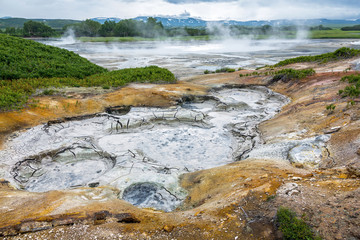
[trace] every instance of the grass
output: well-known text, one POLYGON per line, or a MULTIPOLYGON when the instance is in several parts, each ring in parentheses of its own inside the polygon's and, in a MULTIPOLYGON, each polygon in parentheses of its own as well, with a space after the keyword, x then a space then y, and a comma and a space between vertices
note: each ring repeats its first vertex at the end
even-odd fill
POLYGON ((204 74, 219 73, 228 73, 235 72, 236 70, 232 68, 224 67, 225 68, 218 69, 214 71, 206 70, 205 69, 204 74))
POLYGON ((356 38, 360 38, 360 31, 343 31, 340 29, 334 29, 330 30, 318 30, 310 31, 309 34, 309 38, 316 39, 328 39, 332 38, 332 39, 336 38, 337 39, 356 38))
POLYGON ((312 68, 308 69, 294 70, 296 69, 283 69, 275 72, 275 76, 273 77, 272 82, 275 82, 280 80, 284 82, 289 82, 290 80, 297 79, 301 79, 315 74, 315 72, 312 68))
POLYGON ((278 71, 260 72, 255 71, 251 73, 243 74, 239 74, 240 77, 259 76, 270 76, 272 75, 273 77, 269 84, 271 84, 281 80, 281 81, 285 82, 289 82, 291 80, 297 79, 301 79, 315 74, 315 72, 312 68, 308 69, 303 69, 297 70, 289 68, 290 69, 283 69, 278 71))
POLYGON ((280 207, 277 212, 277 221, 279 225, 279 229, 283 234, 284 239, 287 240, 320 240, 321 238, 315 235, 310 227, 305 222, 305 221, 296 217, 296 213, 286 208, 282 207, 280 207))
POLYGON ((360 93, 360 74, 356 74, 358 75, 352 75, 346 76, 341 79, 341 81, 347 81, 350 85, 345 87, 345 89, 341 90, 339 90, 339 95, 342 97, 346 97, 355 98, 359 97, 360 93))
POLYGON ((284 66, 295 63, 306 62, 313 62, 326 63, 330 61, 335 61, 345 59, 347 59, 360 55, 360 50, 344 47, 342 48, 336 50, 336 51, 319 55, 311 56, 302 56, 294 58, 283 60, 273 66, 275 67, 279 67, 284 66))
POLYGON ((101 87, 105 89, 109 89, 113 87, 120 87, 132 82, 153 83, 172 83, 176 82, 175 76, 167 69, 151 66, 140 68, 135 68, 110 71, 94 64, 72 52, 54 47, 48 46, 29 40, 9 36, 0 34, 0 111, 20 109, 29 104, 32 95, 39 89, 44 89, 42 95, 51 95, 55 93, 54 90, 48 90, 48 88, 74 87, 101 87))
POLYGON ((78 38, 80 41, 85 42, 129 42, 148 41, 190 41, 197 40, 201 41, 201 40, 205 41, 217 38, 207 35, 203 35, 205 36, 186 36, 166 37, 151 38, 135 37, 82 37, 78 38))
POLYGON ((176 82, 175 76, 168 70, 154 66, 149 66, 149 67, 125 69, 97 74, 80 79, 72 77, 62 78, 39 78, 11 80, 0 80, 0 111, 3 111, 23 108, 28 102, 32 94, 36 93, 36 89, 44 89, 43 95, 50 95, 55 92, 46 89, 52 87, 60 88, 63 87, 101 87, 105 89, 108 89, 112 87, 120 87, 132 82, 153 83, 172 83, 176 82))
POLYGON ((35 78, 46 77, 70 77, 83 78, 98 73, 108 72, 107 70, 101 67, 96 65, 74 53, 67 50, 45 45, 34 41, 9 36, 5 34, 0 34, 0 80, 5 79, 35 78))

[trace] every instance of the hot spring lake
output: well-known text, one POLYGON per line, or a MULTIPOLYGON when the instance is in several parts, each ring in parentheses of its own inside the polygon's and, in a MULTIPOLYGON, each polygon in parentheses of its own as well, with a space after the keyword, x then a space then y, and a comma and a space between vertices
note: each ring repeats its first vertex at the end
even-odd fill
POLYGON ((332 39, 320 40, 285 40, 281 39, 261 40, 232 39, 213 41, 151 41, 129 42, 80 42, 70 37, 60 39, 38 40, 38 41, 46 44, 63 48, 74 52, 96 64, 112 70, 153 65, 166 68, 173 72, 179 79, 193 75, 203 74, 204 70, 215 70, 224 67, 254 69, 266 65, 271 65, 285 59, 305 55, 315 55, 330 52, 342 47, 360 48, 360 40, 336 40, 332 39))

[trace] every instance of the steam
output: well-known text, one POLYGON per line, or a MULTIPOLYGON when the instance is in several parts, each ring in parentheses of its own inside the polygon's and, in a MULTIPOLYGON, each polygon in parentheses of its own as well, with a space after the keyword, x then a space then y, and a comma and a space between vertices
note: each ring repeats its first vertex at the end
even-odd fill
POLYGON ((227 40, 231 39, 252 40, 263 39, 265 36, 265 39, 285 39, 289 40, 290 39, 299 41, 307 39, 309 34, 309 28, 300 23, 293 26, 282 26, 266 25, 254 27, 235 25, 228 25, 222 24, 218 22, 208 22, 207 26, 207 30, 210 34, 215 35, 218 39, 227 40), (293 34, 295 31, 295 35, 293 34))
POLYGON ((75 32, 73 28, 68 28, 61 38, 60 40, 62 45, 67 45, 74 44, 78 42, 76 39, 75 34, 75 32))

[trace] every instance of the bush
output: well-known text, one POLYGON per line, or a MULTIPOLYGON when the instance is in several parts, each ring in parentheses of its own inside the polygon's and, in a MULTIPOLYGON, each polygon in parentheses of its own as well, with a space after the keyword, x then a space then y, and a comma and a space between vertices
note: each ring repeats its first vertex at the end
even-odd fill
MULTIPOLYGON (((0 80, 0 111, 24 108, 27 103, 31 95, 35 93, 36 89, 52 87, 102 87, 107 90, 111 87, 119 87, 131 82, 154 83, 173 83, 177 81, 175 77, 169 70, 150 65, 150 67, 125 69, 93 75, 82 79, 78 79, 73 77, 63 78, 41 78, 10 80, 0 80)), ((43 95, 50 95, 55 92, 52 90, 44 90, 43 95)))
POLYGON ((333 61, 350 58, 360 55, 360 50, 343 47, 344 48, 337 49, 336 51, 319 55, 311 56, 302 56, 294 58, 283 60, 273 66, 278 67, 287 65, 295 63, 306 62, 318 62, 325 63, 329 61, 333 61))
POLYGON ((345 87, 345 89, 341 90, 339 90, 339 95, 343 97, 357 98, 360 94, 360 75, 350 75, 342 78, 341 81, 347 81, 350 85, 345 87))
POLYGON ((214 71, 205 70, 204 73, 204 74, 217 73, 228 73, 235 72, 236 70, 232 68, 224 67, 225 68, 218 69, 214 71))
POLYGON ((277 212, 277 221, 279 225, 279 229, 283 234, 285 240, 304 240, 321 239, 320 237, 316 237, 311 229, 303 220, 296 217, 296 213, 286 208, 282 207, 280 207, 277 212))
POLYGON ((311 75, 315 74, 315 71, 312 69, 294 70, 296 69, 283 69, 278 71, 277 71, 271 82, 272 83, 276 82, 280 80, 284 82, 289 82, 290 80, 297 79, 301 79, 311 75))
POLYGON ((96 65, 74 53, 67 50, 45 45, 31 40, 23 39, 6 35, 0 34, 0 80, 7 79, 34 78, 70 77, 83 78, 98 73, 108 72, 107 70, 101 67, 96 65))
POLYGON ((218 73, 227 72, 229 73, 232 72, 235 72, 235 69, 226 67, 220 69, 218 69, 214 72, 218 73))
MULTIPOLYGON (((111 87, 119 87, 131 82, 154 83, 172 83, 176 82, 176 78, 169 70, 153 66, 139 68, 125 69, 109 72, 105 69, 92 63, 72 52, 62 49, 45 45, 32 41, 0 34, 0 111, 16 109, 21 109, 27 104, 31 95, 35 93, 36 89, 54 87, 91 87, 96 86, 108 89, 111 87)), ((43 95, 54 95, 54 90, 44 90, 43 95)))

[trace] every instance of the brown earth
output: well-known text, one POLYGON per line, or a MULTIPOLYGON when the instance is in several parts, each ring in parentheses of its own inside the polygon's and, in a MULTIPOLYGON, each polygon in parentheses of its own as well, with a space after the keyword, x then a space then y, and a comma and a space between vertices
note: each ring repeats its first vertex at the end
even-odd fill
MULTIPOLYGON (((339 81, 342 76, 352 73, 343 72, 349 65, 348 61, 316 66, 318 74, 302 80, 273 83, 270 88, 289 97, 292 101, 274 118, 261 124, 259 128, 266 143, 290 139, 302 139, 326 133, 331 135, 331 139, 327 146, 328 154, 318 169, 300 165, 294 166, 287 162, 249 159, 216 168, 182 175, 181 184, 189 193, 183 205, 175 212, 165 213, 147 209, 139 209, 115 197, 117 190, 109 187, 85 188, 63 191, 53 191, 45 193, 31 193, 13 189, 4 181, 0 183, 0 235, 7 239, 280 239, 282 234, 277 230, 276 219, 276 212, 279 206, 285 206, 295 211, 301 217, 324 239, 360 239, 360 124, 359 103, 351 107, 347 106, 346 99, 339 99, 337 92, 347 84, 339 81), (336 100, 336 108, 333 112, 327 111, 325 107, 336 100), (336 71, 331 71, 336 64, 336 71)), ((2 139, 17 130, 21 130, 47 121, 70 116, 75 116, 103 111, 105 107, 120 105, 168 106, 173 104, 184 95, 203 95, 210 87, 225 84, 252 85, 266 85, 270 79, 266 77, 239 77, 239 72, 226 74, 208 75, 191 78, 178 84, 166 85, 133 85, 104 95, 88 96, 73 94, 73 98, 53 97, 40 97, 37 108, 0 114, 0 126, 2 139)), ((306 67, 310 66, 305 64, 297 67, 306 67)))

